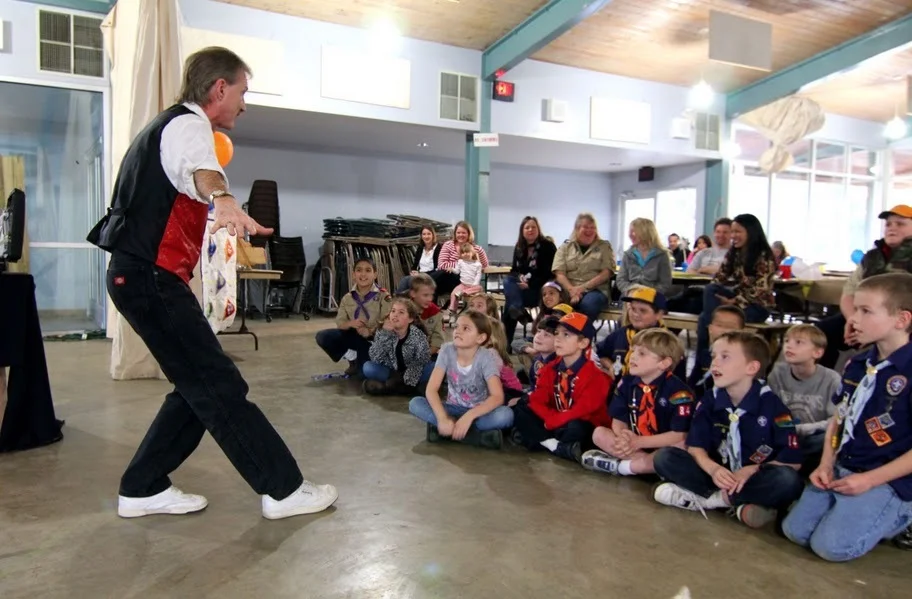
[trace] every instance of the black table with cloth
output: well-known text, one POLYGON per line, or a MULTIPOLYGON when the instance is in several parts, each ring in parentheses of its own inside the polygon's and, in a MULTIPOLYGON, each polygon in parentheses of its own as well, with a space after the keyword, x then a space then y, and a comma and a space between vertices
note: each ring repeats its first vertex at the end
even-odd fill
POLYGON ((23 450, 50 444, 60 440, 63 422, 56 420, 35 296, 35 280, 30 274, 4 273, 0 276, 0 367, 8 367, 7 386, 7 405, 0 429, 0 452, 23 450))

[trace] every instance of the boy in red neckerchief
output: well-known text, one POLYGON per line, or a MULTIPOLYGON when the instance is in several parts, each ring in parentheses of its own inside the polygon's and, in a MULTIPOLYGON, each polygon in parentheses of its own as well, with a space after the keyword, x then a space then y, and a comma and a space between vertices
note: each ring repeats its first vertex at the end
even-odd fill
POLYGON ((612 379, 600 370, 590 358, 591 346, 595 331, 590 319, 584 314, 574 312, 560 319, 555 333, 554 347, 557 358, 541 369, 535 390, 530 394, 528 402, 514 406, 514 425, 513 442, 533 451, 543 447, 559 457, 579 462, 584 445, 589 446, 595 426, 610 425, 606 402, 612 379))

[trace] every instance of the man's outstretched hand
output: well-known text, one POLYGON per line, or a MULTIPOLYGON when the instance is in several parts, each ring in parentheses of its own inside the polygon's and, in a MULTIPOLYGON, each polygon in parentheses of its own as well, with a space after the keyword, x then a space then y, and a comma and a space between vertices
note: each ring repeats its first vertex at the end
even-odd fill
POLYGON ((229 234, 244 236, 248 233, 252 236, 256 235, 267 236, 272 234, 274 230, 259 224, 240 208, 235 198, 228 196, 215 198, 214 221, 210 227, 210 233, 214 233, 222 228, 226 228, 229 234))

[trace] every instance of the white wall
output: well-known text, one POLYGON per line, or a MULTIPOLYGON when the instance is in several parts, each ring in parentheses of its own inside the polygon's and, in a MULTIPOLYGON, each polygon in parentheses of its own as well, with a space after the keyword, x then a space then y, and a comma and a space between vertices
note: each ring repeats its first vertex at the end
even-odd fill
MULTIPOLYGON (((232 190, 244 202, 254 179, 272 179, 278 182, 282 236, 303 236, 309 265, 317 259, 323 231, 323 219, 339 216, 346 218, 382 218, 389 214, 410 214, 452 223, 462 219, 464 211, 464 174, 462 164, 455 162, 421 161, 413 159, 347 155, 309 150, 280 150, 238 145, 233 160, 226 170, 232 190)), ((559 242, 568 237, 577 212, 592 211, 603 224, 608 222, 612 199, 610 178, 607 174, 493 165, 491 177, 491 210, 489 243, 497 245, 515 244, 520 221, 526 214, 538 216, 545 232, 559 242)))

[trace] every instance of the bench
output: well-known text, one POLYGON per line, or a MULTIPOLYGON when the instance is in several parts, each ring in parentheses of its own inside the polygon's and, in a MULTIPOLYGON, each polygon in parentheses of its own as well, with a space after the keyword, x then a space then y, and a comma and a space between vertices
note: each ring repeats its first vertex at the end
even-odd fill
MULTIPOLYGON (((778 358, 785 333, 793 324, 774 321, 761 323, 747 323, 744 329, 760 335, 769 343, 772 354, 772 361, 775 362, 778 358)), ((680 329, 688 331, 688 341, 690 331, 696 331, 699 315, 677 312, 669 312, 663 319, 663 324, 670 329, 680 329)), ((619 322, 622 318, 622 311, 619 307, 605 310, 600 313, 600 319, 604 321, 612 321, 619 322)))

